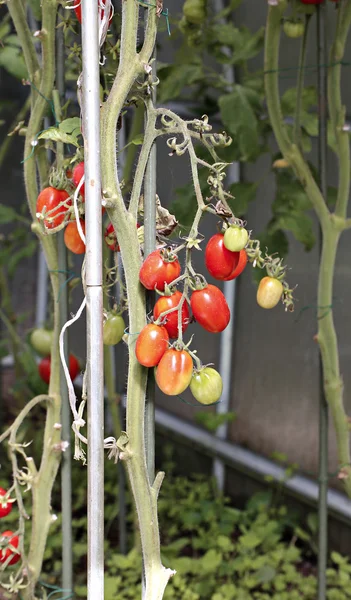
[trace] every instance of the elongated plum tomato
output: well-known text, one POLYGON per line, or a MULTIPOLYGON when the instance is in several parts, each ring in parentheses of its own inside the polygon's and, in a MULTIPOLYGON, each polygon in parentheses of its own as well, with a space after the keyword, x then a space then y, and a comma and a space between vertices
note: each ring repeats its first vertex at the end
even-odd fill
MULTIPOLYGON (((0 549, 0 563, 3 564, 7 561, 8 558, 12 556, 11 560, 9 561, 8 565, 13 565, 17 563, 20 559, 21 555, 8 547, 5 549, 0 549)), ((0 534, 0 541, 3 546, 5 541, 16 549, 18 548, 19 543, 19 539, 17 535, 15 535, 13 531, 7 530, 0 534), (6 538, 10 538, 7 541, 6 538)))
POLYGON ((103 343, 106 345, 115 345, 119 343, 124 335, 125 325, 123 317, 120 315, 115 315, 111 314, 103 324, 103 343))
POLYGON ((198 371, 194 371, 190 384, 190 389, 195 399, 201 404, 208 405, 218 402, 221 396, 223 388, 223 383, 220 374, 214 369, 210 367, 205 367, 198 371))
POLYGON ((219 288, 213 285, 209 284, 204 288, 193 292, 190 299, 191 308, 196 321, 205 329, 210 332, 215 333, 223 331, 227 326, 230 320, 230 311, 224 295, 219 288))
POLYGON ((139 274, 140 281, 146 289, 152 290, 156 288, 161 291, 163 291, 166 283, 168 284, 180 276, 181 268, 177 256, 168 251, 160 250, 156 250, 147 256, 142 265, 139 274))
MULTIPOLYGON (((38 366, 39 374, 45 383, 49 384, 50 380, 51 368, 51 357, 50 356, 43 358, 40 362, 38 366)), ((80 371, 80 367, 79 363, 77 359, 74 355, 70 354, 69 359, 69 373, 72 381, 74 381, 80 371)))
MULTIPOLYGON (((83 0, 75 0, 74 3, 74 10, 78 20, 82 25, 82 7, 81 5, 83 0)), ((112 17, 112 8, 111 10, 109 20, 109 24, 111 23, 112 17)), ((103 18, 104 12, 104 10, 102 10, 101 14, 101 18, 103 18)))
POLYGON ((235 253, 239 252, 244 249, 247 243, 249 235, 246 229, 238 226, 232 225, 227 228, 224 234, 224 238, 223 242, 226 249, 230 251, 235 253))
POLYGON ((136 356, 139 363, 146 367, 153 367, 157 365, 168 348, 169 336, 165 327, 152 324, 147 324, 142 330, 137 338, 135 350, 136 356))
POLYGON ((11 512, 13 503, 8 498, 6 502, 3 498, 6 494, 8 492, 4 489, 0 487, 0 518, 2 518, 6 516, 11 512))
POLYGON ((225 247, 224 242, 224 235, 219 233, 211 237, 206 246, 205 253, 205 264, 208 271, 215 279, 223 280, 231 274, 237 265, 239 258, 239 252, 232 252, 225 247))
POLYGON ((257 302, 259 306, 265 309, 270 309, 275 307, 278 303, 283 293, 283 285, 278 279, 271 277, 266 276, 260 281, 259 286, 257 292, 257 302))
MULTIPOLYGON (((66 226, 64 234, 64 241, 66 246, 72 253, 77 254, 83 254, 86 249, 85 245, 79 234, 76 221, 72 221, 66 226)), ((82 227, 83 232, 85 235, 85 223, 83 219, 80 219, 80 223, 82 227)))
POLYGON ((46 214, 50 212, 44 220, 44 224, 47 229, 52 229, 60 225, 63 221, 65 217, 65 214, 71 204, 71 200, 69 199, 69 195, 65 190, 61 190, 51 187, 47 187, 42 190, 37 198, 36 209, 36 213, 41 213, 46 206, 46 214), (67 199, 66 204, 57 208, 59 204, 67 199))
POLYGON ((247 254, 245 249, 244 249, 240 251, 239 256, 239 261, 237 265, 229 277, 226 278, 225 281, 229 281, 234 279, 236 278, 242 273, 246 266, 248 261, 247 254))
MULTIPOLYGON (((72 180, 76 188, 77 187, 78 187, 82 177, 84 176, 84 162, 79 162, 74 168, 72 174, 72 180)), ((85 188, 85 185, 84 182, 80 188, 80 193, 84 201, 85 188)))
MULTIPOLYGON (((163 296, 158 299, 154 307, 153 314, 154 319, 157 320, 162 312, 178 307, 183 294, 179 290, 168 296, 163 296)), ((167 330, 170 338, 178 338, 178 311, 175 310, 164 317, 164 326, 167 330)), ((184 332, 188 326, 190 318, 189 306, 185 300, 182 305, 181 315, 182 321, 182 331, 184 332)))
POLYGON ((177 395, 183 392, 189 385, 191 380, 193 369, 193 362, 191 357, 187 351, 183 350, 177 350, 173 348, 167 350, 161 359, 156 370, 156 382, 161 391, 167 395, 177 395))
POLYGON ((42 356, 46 356, 50 354, 53 334, 53 331, 42 328, 38 328, 33 330, 30 336, 30 343, 35 351, 42 356))

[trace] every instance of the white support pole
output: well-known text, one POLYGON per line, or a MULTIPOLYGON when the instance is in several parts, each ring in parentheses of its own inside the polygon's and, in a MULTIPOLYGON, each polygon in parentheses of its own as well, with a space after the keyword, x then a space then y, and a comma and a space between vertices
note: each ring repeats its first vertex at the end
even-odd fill
MULTIPOLYGON (((231 319, 226 329, 221 333, 220 344, 219 369, 223 382, 223 390, 221 398, 221 402, 217 405, 217 413, 221 414, 229 412, 231 393, 230 395, 232 364, 234 335, 235 329, 235 310, 236 288, 236 280, 224 282, 223 292, 231 311, 231 319)), ((216 479, 219 491, 224 491, 225 479, 225 463, 219 458, 215 458, 213 462, 213 474, 216 479)), ((228 168, 228 173, 231 183, 238 182, 240 177, 239 163, 234 163, 228 168)), ((224 65, 223 70, 223 74, 229 86, 235 82, 233 65, 224 65)), ((217 428, 216 437, 222 440, 226 439, 228 430, 228 424, 226 423, 217 428)), ((220 12, 225 8, 223 0, 214 0, 214 8, 216 13, 220 12)))
POLYGON ((82 105, 85 160, 86 251, 86 288, 87 310, 87 376, 88 412, 88 591, 87 600, 103 600, 104 596, 104 402, 102 321, 103 309, 102 271, 102 236, 100 150, 100 113, 99 56, 98 3, 94 0, 83 0, 82 5, 82 54, 83 64, 82 105))

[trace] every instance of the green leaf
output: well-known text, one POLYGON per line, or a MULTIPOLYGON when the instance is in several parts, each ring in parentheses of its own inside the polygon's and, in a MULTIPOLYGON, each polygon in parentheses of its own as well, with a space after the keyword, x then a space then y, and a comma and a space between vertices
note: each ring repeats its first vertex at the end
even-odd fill
POLYGON ((0 66, 6 69, 11 75, 20 80, 28 78, 28 73, 25 64, 21 49, 14 46, 7 45, 0 49, 0 66))
POLYGON ((81 133, 81 119, 78 117, 74 117, 66 119, 59 124, 59 130, 64 133, 71 134, 77 137, 82 134, 81 133))
POLYGON ((246 510, 257 512, 263 509, 267 509, 270 507, 272 500, 272 490, 267 490, 265 491, 261 491, 254 494, 249 500, 246 505, 246 510))
POLYGON ((263 540, 262 539, 262 538, 257 535, 256 535, 254 531, 249 531, 241 536, 239 539, 239 543, 245 548, 247 549, 251 549, 255 548, 261 544, 263 540))
POLYGON ((221 425, 225 423, 229 423, 234 421, 236 417, 235 413, 230 412, 226 413, 218 413, 197 412, 195 415, 195 421, 201 425, 209 431, 214 433, 221 425))
POLYGON ((272 566, 268 565, 264 565, 255 574, 258 585, 259 584, 267 583, 273 580, 276 575, 276 571, 272 566))
POLYGON ((16 220, 17 218, 17 213, 13 208, 0 204, 0 224, 3 224, 12 222, 16 220))
POLYGON ((258 183, 242 182, 238 182, 232 184, 229 188, 229 192, 235 198, 228 198, 227 201, 235 216, 241 217, 247 214, 248 208, 249 203, 255 200, 258 187, 258 183))
POLYGON ((203 68, 201 64, 176 64, 170 68, 167 76, 162 81, 160 85, 160 102, 166 102, 178 98, 185 86, 189 86, 202 79, 203 75, 203 68))
POLYGON ((316 240, 313 228, 313 223, 311 218, 305 214, 300 212, 291 212, 291 213, 279 216, 276 220, 275 228, 291 231, 297 241, 301 242, 304 246, 306 251, 310 251, 314 247, 316 240))
POLYGON ((228 62, 234 65, 250 59, 254 57, 262 50, 264 41, 264 27, 261 27, 258 31, 253 34, 249 29, 242 27, 240 31, 240 36, 237 36, 236 42, 233 49, 234 50, 228 62))
POLYGON ((60 142, 73 145, 79 148, 79 144, 75 135, 65 133, 58 128, 54 127, 50 127, 39 135, 37 139, 46 139, 51 140, 55 142, 60 142))
MULTIPOLYGON (((284 93, 282 97, 281 102, 282 111, 284 116, 293 116, 295 112, 297 100, 297 92, 296 88, 290 88, 284 93)), ((317 92, 315 87, 311 86, 306 86, 303 90, 301 98, 301 110, 307 111, 308 109, 317 105, 317 92)))
POLYGON ((10 277, 12 277, 15 271, 18 264, 22 259, 27 258, 33 255, 37 248, 37 244, 36 240, 32 240, 32 241, 28 243, 17 251, 12 254, 8 262, 7 266, 10 277))
POLYGON ((309 513, 307 517, 307 523, 310 529, 313 534, 316 534, 318 530, 318 517, 317 513, 309 513))
POLYGON ((222 561, 222 554, 211 548, 201 559, 201 567, 205 573, 211 573, 215 572, 222 561))
POLYGON ((221 96, 218 101, 222 120, 229 133, 235 137, 240 149, 243 160, 247 160, 252 154, 254 149, 259 145, 258 128, 256 115, 252 105, 260 102, 260 97, 251 90, 240 85, 236 85, 231 93, 221 96))

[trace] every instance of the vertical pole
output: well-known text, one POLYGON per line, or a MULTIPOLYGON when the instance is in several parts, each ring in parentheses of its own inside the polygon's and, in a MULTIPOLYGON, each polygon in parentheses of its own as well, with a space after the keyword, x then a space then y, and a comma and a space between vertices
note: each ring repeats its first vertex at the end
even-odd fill
MULTIPOLYGON (((233 355, 233 347, 235 327, 235 310, 236 288, 236 280, 224 282, 223 291, 232 315, 230 322, 226 329, 221 334, 220 340, 219 363, 219 369, 223 382, 223 390, 221 398, 221 402, 217 405, 217 413, 222 414, 229 412, 231 393, 231 378, 233 355)), ((213 462, 213 474, 217 483, 218 490, 223 492, 225 484, 225 464, 221 459, 215 458, 213 462)), ((223 75, 228 83, 228 87, 235 83, 235 77, 234 70, 232 65, 223 65, 223 75)), ((238 182, 240 178, 240 174, 239 163, 232 163, 227 171, 231 182, 238 182)), ((215 435, 220 439, 227 439, 228 425, 225 423, 218 428, 215 435)), ((223 0, 214 0, 214 9, 216 13, 222 12, 225 6, 223 0)), ((226 51, 225 47, 222 51, 226 51)))
POLYGON ((99 45, 98 24, 98 3, 94 0, 83 0, 82 5, 82 44, 83 74, 82 105, 85 160, 86 253, 87 342, 88 442, 88 600, 104 600, 104 420, 103 344, 102 337, 103 296, 102 283, 102 239, 100 151, 99 45))
MULTIPOLYGON (((319 361, 320 379, 319 438, 319 489, 318 512, 319 527, 318 536, 318 600, 326 600, 326 581, 328 534, 328 506, 327 502, 328 484, 328 408, 323 389, 323 374, 321 360, 319 361)), ((327 66, 326 9, 326 5, 317 5, 317 43, 318 53, 317 57, 318 71, 318 104, 319 122, 318 155, 320 183, 323 196, 326 200, 327 194, 327 66)))

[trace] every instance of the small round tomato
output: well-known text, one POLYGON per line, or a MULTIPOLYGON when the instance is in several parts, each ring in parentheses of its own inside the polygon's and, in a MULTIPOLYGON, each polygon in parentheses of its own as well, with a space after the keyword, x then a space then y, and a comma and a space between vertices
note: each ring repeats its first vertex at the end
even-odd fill
POLYGON ((156 288, 161 291, 164 291, 165 284, 169 284, 180 276, 181 269, 180 264, 176 255, 167 250, 156 250, 147 256, 142 265, 139 274, 140 281, 146 289, 152 290, 156 288))
POLYGON ((124 318, 120 315, 115 315, 111 314, 103 324, 103 343, 106 345, 115 345, 119 343, 124 335, 125 327, 124 318))
POLYGON ((302 20, 298 19, 300 20, 288 20, 284 21, 283 28, 284 33, 290 38, 298 38, 302 36, 304 34, 305 26, 302 20))
MULTIPOLYGON (((72 253, 77 254, 83 254, 86 249, 85 245, 79 234, 76 221, 72 221, 66 226, 64 234, 64 241, 66 246, 72 253)), ((84 234, 85 234, 85 221, 82 219, 80 219, 80 223, 84 234)))
POLYGON ((175 348, 171 348, 165 352, 158 365, 156 372, 156 382, 161 391, 167 395, 177 395, 183 392, 189 385, 191 380, 193 369, 193 362, 189 353, 185 350, 176 350, 175 348))
MULTIPOLYGON (((79 162, 74 168, 72 174, 72 180, 76 188, 79 184, 81 180, 84 175, 84 162, 79 162)), ((85 185, 84 182, 80 188, 80 193, 82 197, 83 201, 84 199, 85 189, 85 185)))
POLYGON ((210 367, 204 367, 199 371, 194 371, 190 384, 190 389, 195 399, 201 404, 208 405, 215 403, 220 399, 223 388, 223 383, 220 374, 214 369, 210 367))
POLYGON ((215 279, 223 280, 230 275, 238 263, 239 257, 239 252, 232 252, 225 247, 224 242, 224 235, 219 233, 211 237, 206 246, 205 253, 205 264, 208 271, 215 279))
POLYGON ((30 336, 30 343, 35 351, 42 356, 47 356, 51 351, 51 347, 53 336, 53 331, 42 328, 38 328, 33 330, 30 336))
POLYGON ((260 281, 257 292, 257 302, 259 306, 266 309, 270 309, 275 307, 278 303, 283 293, 283 285, 278 279, 271 277, 266 276, 260 281))
POLYGON ((233 271, 230 276, 225 279, 225 281, 230 281, 236 278, 242 273, 245 268, 247 264, 248 260, 247 254, 245 249, 244 249, 240 251, 239 255, 239 259, 238 263, 236 267, 233 271))
POLYGON ((137 339, 135 349, 136 356, 139 363, 146 367, 153 367, 157 365, 168 348, 169 336, 165 327, 152 324, 148 324, 141 331, 137 339))
POLYGON ((44 224, 47 229, 52 229, 60 225, 64 221, 65 215, 71 203, 69 195, 65 190, 59 190, 53 187, 47 187, 42 190, 37 198, 36 209, 36 213, 42 213, 45 206, 47 216, 44 220, 44 224), (62 206, 58 206, 65 201, 67 201, 62 206))
POLYGON ((234 225, 228 227, 224 234, 224 238, 223 242, 226 249, 234 253, 240 252, 243 248, 244 249, 248 241, 249 236, 247 231, 245 228, 234 225))
POLYGON ((206 17, 206 3, 201 0, 185 0, 183 7, 183 14, 187 21, 195 25, 201 25, 205 21, 206 17))
MULTIPOLYGON (((178 307, 183 294, 179 290, 168 296, 163 296, 158 299, 154 307, 153 314, 154 319, 157 320, 162 312, 178 307)), ((178 311, 175 310, 164 317, 164 326, 167 330, 170 338, 178 338, 178 311)), ((182 329, 183 333, 187 329, 190 319, 190 314, 188 305, 185 299, 182 305, 182 329)))
MULTIPOLYGON (((39 374, 42 379, 45 383, 49 384, 50 380, 51 368, 51 357, 50 356, 43 358, 40 362, 38 366, 39 374)), ((72 353, 69 357, 69 370, 70 376, 72 381, 74 381, 80 371, 80 366, 78 360, 72 353)))
POLYGON ((19 537, 9 530, 7 530, 0 534, 0 548, 4 548, 0 550, 0 563, 3 564, 7 561, 8 558, 12 556, 12 558, 7 565, 14 565, 20 560, 21 556, 19 552, 16 552, 10 548, 5 546, 10 545, 17 549, 19 544, 19 537))
POLYGON ((209 284, 204 288, 193 292, 190 299, 191 308, 196 321, 205 329, 210 332, 215 333, 223 331, 227 326, 230 320, 230 311, 224 295, 219 288, 213 285, 209 284))
POLYGON ((0 518, 2 518, 8 515, 12 510, 12 506, 13 502, 10 499, 4 500, 3 497, 6 496, 7 491, 4 489, 0 487, 0 518))

